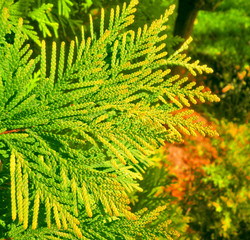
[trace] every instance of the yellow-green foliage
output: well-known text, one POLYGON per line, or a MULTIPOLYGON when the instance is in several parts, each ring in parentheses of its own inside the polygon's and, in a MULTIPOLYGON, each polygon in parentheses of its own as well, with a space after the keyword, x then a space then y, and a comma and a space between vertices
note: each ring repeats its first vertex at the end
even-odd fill
POLYGON ((166 222, 153 230, 146 227, 165 207, 160 207, 151 213, 131 213, 127 194, 136 189, 141 190, 136 179, 141 179, 141 172, 150 164, 149 157, 164 141, 182 141, 181 131, 193 135, 197 133, 213 135, 217 133, 201 122, 195 122, 195 117, 188 117, 192 110, 173 115, 173 111, 190 106, 190 102, 195 103, 197 98, 201 101, 218 101, 217 97, 209 92, 203 92, 201 87, 194 88, 195 83, 189 83, 187 78, 181 78, 177 75, 172 76, 168 67, 175 65, 185 66, 192 74, 213 71, 206 66, 199 66, 198 62, 190 63, 190 59, 180 52, 187 48, 189 40, 177 52, 170 56, 164 51, 166 36, 164 32, 168 18, 174 11, 174 6, 170 7, 161 18, 135 32, 123 29, 133 23, 135 8, 138 1, 132 0, 128 6, 118 7, 110 12, 110 16, 106 20, 102 9, 99 32, 95 30, 90 16, 90 37, 86 38, 82 31, 82 40, 72 41, 67 52, 64 43, 52 45, 52 51, 48 60, 45 41, 41 42, 41 55, 32 59, 32 50, 25 43, 25 37, 22 32, 22 18, 17 27, 11 29, 15 35, 14 44, 6 43, 5 37, 11 27, 6 9, 1 14, 0 47, 0 135, 1 156, 6 162, 6 168, 10 173, 12 218, 15 222, 8 235, 18 239, 26 239, 30 237, 41 239, 73 239, 78 236, 87 239, 116 239, 122 237, 126 239, 133 239, 140 235, 145 239, 154 239, 158 236, 170 237, 166 222))

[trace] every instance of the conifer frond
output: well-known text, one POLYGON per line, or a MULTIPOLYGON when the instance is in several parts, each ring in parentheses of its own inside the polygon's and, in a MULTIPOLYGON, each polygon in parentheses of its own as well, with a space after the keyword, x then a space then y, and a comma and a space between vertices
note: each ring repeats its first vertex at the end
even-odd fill
MULTIPOLYGON (((169 239, 176 239, 173 237, 178 236, 178 232, 171 229, 171 221, 166 221, 161 224, 157 227, 152 224, 163 211, 166 211, 166 206, 161 206, 152 211, 147 211, 147 209, 143 209, 134 215, 127 211, 128 215, 128 218, 119 218, 115 216, 110 217, 104 216, 102 221, 96 216, 91 219, 91 223, 87 218, 82 219, 83 225, 81 226, 82 232, 82 239, 98 239, 102 240, 109 239, 117 239, 121 238, 132 239, 137 239, 142 237, 149 240, 153 239, 157 239, 161 237, 169 239)), ((72 230, 59 229, 55 224, 49 228, 42 227, 34 230, 30 228, 25 231, 21 226, 12 226, 11 234, 14 238, 17 237, 22 240, 27 239, 31 237, 34 239, 41 239, 41 235, 44 240, 51 239, 78 239, 72 230)))
POLYGON ((175 114, 173 112, 196 103, 196 99, 203 101, 218 101, 217 97, 209 92, 203 92, 201 87, 195 88, 192 83, 185 84, 188 79, 170 75, 170 69, 162 70, 170 65, 176 64, 186 67, 192 72, 211 71, 203 66, 199 66, 197 62, 190 64, 185 56, 179 54, 185 46, 167 59, 163 41, 167 36, 161 33, 165 30, 168 16, 172 14, 174 7, 170 8, 160 19, 155 21, 149 26, 145 25, 143 29, 139 28, 137 33, 130 30, 124 33, 125 28, 133 22, 136 0, 132 0, 127 7, 125 3, 122 9, 111 10, 108 29, 105 29, 105 17, 102 9, 99 37, 91 26, 91 36, 77 44, 72 40, 67 53, 63 42, 58 50, 57 43, 52 43, 52 51, 49 67, 47 61, 46 43, 42 40, 40 57, 33 59, 22 32, 22 19, 16 29, 14 44, 7 44, 4 37, 8 31, 7 20, 0 34, 0 130, 0 141, 3 152, 2 157, 10 159, 11 200, 12 210, 12 220, 18 218, 23 227, 13 230, 28 238, 32 233, 34 238, 43 233, 44 239, 73 239, 80 237, 87 239, 104 239, 124 236, 128 239, 134 239, 142 234, 147 239, 153 239, 159 236, 166 237, 168 233, 160 229, 150 230, 147 226, 164 209, 160 208, 152 213, 144 216, 140 219, 140 214, 135 214, 130 211, 128 193, 134 190, 142 190, 136 180, 142 178, 141 174, 151 163, 149 159, 152 154, 164 141, 181 141, 182 133, 195 135, 197 133, 212 135, 216 133, 201 122, 196 122, 195 117, 186 116, 190 112, 175 114), (38 218, 45 219, 48 228, 42 228, 43 221, 38 218))
MULTIPOLYGON (((51 29, 53 29, 55 36, 58 37, 57 31, 58 29, 58 23, 54 22, 52 18, 49 13, 54 5, 50 3, 38 2, 35 6, 31 0, 19 0, 17 1, 5 0, 0 2, 0 11, 7 19, 9 27, 12 31, 16 28, 19 18, 24 18, 25 23, 22 29, 22 33, 27 36, 37 44, 40 46, 40 42, 39 38, 30 21, 37 22, 39 28, 43 34, 44 37, 51 36, 51 29)), ((2 22, 1 25, 2 27, 2 22)))
POLYGON ((180 53, 188 49, 188 45, 191 43, 192 39, 192 37, 189 37, 178 50, 167 59, 167 64, 171 66, 172 65, 180 66, 184 67, 189 70, 192 75, 195 76, 197 75, 197 71, 200 74, 204 73, 203 72, 207 73, 211 73, 214 71, 206 65, 199 65, 199 60, 194 61, 196 62, 190 63, 191 57, 186 57, 188 56, 184 53, 180 53))

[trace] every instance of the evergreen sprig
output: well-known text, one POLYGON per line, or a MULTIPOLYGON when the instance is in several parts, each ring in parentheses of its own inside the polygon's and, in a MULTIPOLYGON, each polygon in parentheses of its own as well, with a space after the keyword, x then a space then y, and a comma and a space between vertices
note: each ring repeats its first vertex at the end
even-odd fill
POLYGON ((218 97, 208 92, 203 92, 201 87, 194 88, 195 83, 188 83, 186 78, 171 75, 168 66, 179 65, 186 67, 192 73, 211 72, 210 68, 193 63, 189 63, 189 59, 180 52, 186 48, 186 44, 173 55, 167 58, 163 41, 167 37, 164 32, 168 18, 174 11, 173 6, 158 20, 136 32, 123 30, 133 22, 138 0, 132 0, 128 6, 124 5, 111 10, 107 24, 103 9, 100 21, 100 31, 96 32, 90 15, 90 37, 86 38, 82 30, 82 41, 72 41, 67 52, 63 41, 59 47, 53 42, 50 59, 48 59, 45 41, 41 43, 41 55, 33 59, 31 49, 25 43, 22 18, 17 27, 11 27, 8 21, 8 12, 4 10, 1 17, 0 46, 0 130, 1 158, 5 159, 6 167, 10 172, 11 204, 12 218, 15 222, 8 236, 18 236, 18 239, 26 239, 30 236, 40 239, 73 239, 77 237, 85 239, 133 239, 143 234, 143 239, 153 239, 157 236, 170 236, 172 231, 168 230, 166 222, 154 229, 147 227, 165 207, 160 207, 150 213, 131 213, 129 205, 128 193, 136 189, 141 190, 137 180, 142 178, 141 174, 151 162, 150 155, 165 141, 181 141, 181 132, 194 135, 198 132, 202 134, 215 135, 215 131, 193 117, 188 117, 193 110, 185 111, 174 116, 173 112, 190 105, 190 101, 195 104, 197 98, 202 101, 218 101, 218 97), (14 43, 9 45, 4 36, 11 30, 15 32, 14 43))

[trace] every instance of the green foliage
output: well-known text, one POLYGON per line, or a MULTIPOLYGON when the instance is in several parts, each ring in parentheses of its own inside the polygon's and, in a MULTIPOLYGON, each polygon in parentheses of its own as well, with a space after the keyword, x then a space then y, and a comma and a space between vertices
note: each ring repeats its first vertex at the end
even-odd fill
POLYGON ((157 150, 152 159, 155 164, 147 169, 143 174, 143 178, 140 182, 140 186, 144 190, 141 192, 138 191, 132 194, 130 197, 132 204, 132 210, 137 211, 143 209, 146 205, 149 210, 155 209, 158 205, 166 205, 167 209, 166 213, 159 216, 152 227, 156 226, 167 220, 169 220, 173 229, 177 230, 180 235, 180 237, 185 236, 188 221, 188 217, 184 216, 183 215, 181 208, 178 204, 173 204, 175 198, 173 197, 167 192, 165 190, 166 187, 172 185, 172 180, 174 177, 170 172, 168 168, 170 163, 167 161, 165 148, 162 147, 157 150))
MULTIPOLYGON (((136 24, 134 24, 133 28, 135 31, 137 27, 151 22, 155 19, 157 19, 164 13, 164 9, 170 8, 169 7, 174 3, 177 7, 178 5, 178 0, 144 0, 143 3, 138 6, 138 10, 135 14, 136 20, 137 18, 136 24)), ((168 22, 168 25, 166 31, 168 38, 165 40, 167 52, 170 54, 174 53, 173 52, 173 47, 180 43, 184 41, 180 38, 176 36, 174 38, 173 34, 175 22, 177 15, 177 11, 175 11, 171 17, 168 22)))
MULTIPOLYGON (((10 14, 9 20, 13 26, 17 26, 19 18, 24 18, 24 24, 22 29, 23 33, 27 35, 30 39, 40 46, 40 41, 45 38, 50 39, 50 41, 59 39, 62 41, 70 41, 75 38, 78 34, 80 26, 83 25, 87 30, 89 26, 89 21, 88 14, 93 14, 94 19, 101 14, 101 6, 105 9, 116 6, 118 3, 122 3, 124 1, 117 0, 113 1, 103 0, 87 0, 80 3, 75 0, 59 0, 51 2, 47 0, 37 1, 35 4, 33 0, 20 0, 16 1, 10 0, 4 1, 0 2, 0 10, 8 11, 10 14)), ((146 0, 138 8, 138 13, 136 13, 137 23, 132 26, 131 29, 135 30, 146 23, 150 23, 161 16, 168 7, 173 4, 177 4, 177 0, 163 1, 156 0, 152 1, 146 0), (161 7, 155 8, 156 5, 161 7)), ((172 36, 172 29, 167 31, 168 35, 167 42, 167 51, 172 53, 172 47, 181 40, 172 36)), ((172 16, 169 22, 169 26, 174 26, 175 16, 172 16)), ((14 37, 10 36, 12 42, 14 37)))
POLYGON ((198 58, 203 62, 209 63, 216 73, 214 74, 206 80, 206 84, 213 90, 217 89, 222 101, 209 109, 209 112, 214 111, 217 117, 222 118, 226 118, 230 121, 233 121, 241 123, 245 122, 250 108, 249 87, 249 81, 248 79, 244 85, 239 80, 237 75, 239 71, 244 71, 250 61, 249 34, 250 36, 250 18, 249 14, 250 10, 250 2, 246 0, 235 1, 231 0, 224 0, 214 12, 200 11, 194 29, 193 36, 195 40, 190 49, 190 53, 193 57, 198 58), (226 93, 221 92, 228 84, 233 85, 234 89, 232 89, 226 93), (235 68, 239 65, 238 69, 235 68))
POLYGON ((249 1, 245 0, 237 1, 237 2, 230 0, 224 0, 214 12, 200 11, 197 20, 197 22, 194 28, 194 35, 195 40, 194 44, 194 50, 213 56, 220 55, 229 62, 235 65, 243 65, 249 61, 249 54, 250 56, 249 48, 248 37, 250 33, 250 18, 249 14, 250 10, 250 5, 249 1))
MULTIPOLYGON (((111 9, 109 19, 105 19, 104 10, 101 11, 100 26, 98 31, 94 29, 92 17, 90 15, 90 37, 86 38, 82 30, 82 40, 71 41, 68 51, 63 41, 59 46, 53 41, 50 54, 46 50, 47 46, 44 40, 41 44, 41 54, 35 57, 26 41, 25 27, 21 18, 17 24, 11 20, 11 12, 6 8, 2 8, 0 23, 0 113, 0 157, 4 166, 0 176, 2 193, 0 212, 1 234, 20 239, 74 239, 78 238, 89 239, 155 239, 159 237, 170 238, 176 233, 168 228, 168 221, 163 221, 155 227, 154 221, 159 214, 165 210, 167 206, 160 206, 148 213, 144 210, 134 213, 130 211, 128 195, 136 189, 141 190, 137 180, 142 178, 142 173, 151 163, 149 159, 156 149, 165 141, 182 141, 182 132, 194 135, 198 132, 212 136, 217 133, 202 122, 197 122, 195 117, 190 117, 192 109, 176 114, 172 113, 199 100, 218 101, 218 97, 209 92, 203 91, 203 87, 194 87, 195 83, 189 83, 188 79, 170 75, 170 67, 177 65, 185 67, 193 74, 213 71, 205 65, 199 65, 198 61, 191 63, 189 58, 181 52, 187 48, 189 41, 173 54, 166 57, 164 40, 168 37, 164 33, 168 18, 173 12, 173 6, 149 26, 146 25, 135 32, 131 30, 125 31, 126 27, 133 23, 136 0, 132 0, 128 6, 124 4, 122 8, 111 9), (7 36, 13 32, 13 44, 6 40, 7 36), (10 214, 14 222, 9 226, 10 214)), ((65 1, 66 5, 62 5, 61 13, 66 14, 71 1, 65 1)))
POLYGON ((70 37, 74 37, 75 31, 77 29, 84 23, 83 12, 85 15, 92 5, 95 7, 98 6, 100 7, 101 1, 95 1, 95 4, 90 0, 85 1, 80 4, 78 1, 72 0, 61 0, 53 1, 43 0, 39 1, 27 0, 19 0, 14 2, 13 0, 0 0, 0 11, 7 11, 10 15, 8 20, 14 28, 18 25, 19 18, 24 18, 24 23, 22 28, 22 32, 26 35, 32 40, 39 45, 42 38, 53 37, 53 39, 58 38, 60 33, 60 39, 70 39, 70 37))
POLYGON ((51 29, 57 37, 58 24, 53 19, 50 13, 53 4, 49 3, 46 3, 42 1, 37 1, 37 4, 34 4, 34 1, 30 0, 21 0, 14 2, 11 0, 0 0, 0 11, 5 13, 6 16, 9 15, 8 20, 12 27, 11 31, 14 32, 14 30, 18 24, 19 18, 24 18, 24 24, 22 28, 22 32, 35 42, 40 45, 40 40, 36 31, 31 21, 35 21, 38 25, 39 28, 43 34, 43 37, 51 36, 51 29))

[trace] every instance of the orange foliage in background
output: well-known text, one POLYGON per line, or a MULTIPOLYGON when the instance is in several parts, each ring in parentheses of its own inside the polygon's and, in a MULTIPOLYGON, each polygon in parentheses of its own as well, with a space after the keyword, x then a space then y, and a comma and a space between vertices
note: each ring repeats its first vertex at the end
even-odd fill
MULTIPOLYGON (((180 144, 176 143, 174 144, 170 143, 166 143, 165 146, 166 157, 170 163, 170 165, 166 166, 169 170, 171 174, 175 176, 173 180, 171 185, 166 187, 165 191, 170 193, 179 200, 183 200, 185 193, 191 195, 195 193, 197 186, 193 185, 195 178, 204 174, 202 167, 206 165, 211 164, 214 160, 218 158, 218 153, 216 149, 212 144, 210 137, 204 137, 197 133, 197 137, 191 136, 184 136, 184 142, 180 144)), ((202 122, 207 122, 206 119, 196 112, 195 111, 193 115, 199 116, 195 122, 204 121, 202 122)), ((183 109, 179 111, 186 111, 183 109)))
POLYGON ((165 145, 167 154, 167 158, 172 165, 168 166, 170 173, 177 177, 173 180, 173 184, 166 188, 165 191, 170 193, 179 200, 183 200, 184 196, 187 192, 190 194, 195 193, 196 188, 193 184, 195 177, 199 174, 204 174, 202 168, 205 165, 209 164, 218 157, 218 154, 216 148, 212 146, 211 140, 209 138, 198 135, 197 137, 189 136, 184 139, 184 143, 180 144, 170 144, 168 143, 165 145))
MULTIPOLYGON (((223 162, 228 150, 227 143, 224 138, 219 136, 211 138, 202 136, 199 133, 196 137, 192 136, 185 136, 183 143, 177 144, 166 143, 164 147, 166 155, 168 162, 165 167, 169 170, 170 174, 174 176, 174 178, 171 185, 165 187, 165 191, 169 193, 173 196, 182 201, 195 194, 199 185, 197 185, 197 179, 201 179, 199 180, 202 181, 202 177, 205 176, 204 170, 202 168, 207 165, 213 164, 215 161, 219 162, 223 162), (211 142, 217 140, 217 145, 211 142)), ((227 135, 234 139, 235 138, 244 134, 243 132, 246 131, 245 126, 238 126, 230 122, 227 126, 223 126, 223 133, 224 137, 227 135)), ((244 145, 250 144, 247 140, 242 141, 244 142, 237 141, 237 144, 240 149, 244 148, 244 145)), ((240 163, 235 163, 232 165, 237 165, 239 168, 240 163)), ((199 115, 198 122, 203 117, 199 115)), ((195 113, 196 116, 199 113, 195 113)))
MULTIPOLYGON (((249 223, 249 203, 250 199, 249 190, 249 180, 250 180, 248 159, 250 159, 250 134, 248 121, 250 116, 248 112, 248 116, 242 125, 236 124, 223 119, 217 121, 214 127, 220 134, 220 136, 210 138, 201 136, 184 136, 184 143, 176 144, 165 143, 165 155, 167 162, 163 162, 171 177, 172 184, 165 186, 162 190, 176 198, 172 203, 181 205, 184 211, 184 216, 190 216, 191 221, 190 226, 187 230, 188 233, 196 233, 200 231, 201 236, 214 236, 214 240, 219 236, 223 236, 227 239, 237 239, 231 237, 236 235, 248 236, 249 223)), ((245 81, 250 75, 250 68, 248 65, 244 71, 237 73, 238 81, 245 85, 245 81)), ((225 84, 220 91, 224 95, 235 89, 236 82, 225 84)), ((195 112, 193 113, 199 117, 196 121, 206 121, 205 117, 195 112)), ((199 79, 198 84, 207 79, 203 78, 199 79)), ((205 88, 204 91, 209 91, 209 88, 205 88)), ((192 82, 196 80, 191 78, 192 82)), ((184 109, 178 111, 186 111, 184 109)))

